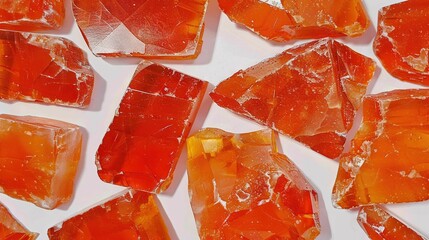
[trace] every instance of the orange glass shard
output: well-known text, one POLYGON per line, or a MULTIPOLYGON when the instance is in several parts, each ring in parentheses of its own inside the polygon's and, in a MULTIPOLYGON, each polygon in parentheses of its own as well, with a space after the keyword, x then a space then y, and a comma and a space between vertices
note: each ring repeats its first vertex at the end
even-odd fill
POLYGON ((416 240, 424 240, 426 239, 391 215, 385 210, 378 206, 369 206, 365 207, 362 207, 359 212, 357 220, 358 220, 359 224, 364 230, 367 234, 370 239, 375 240, 395 240, 399 239, 416 240))
POLYGON ((363 34, 369 26, 369 21, 361 0, 323 0, 319 1, 307 0, 242 0, 238 1, 224 0, 218 0, 221 10, 233 21, 243 25, 262 37, 266 39, 282 42, 294 39, 305 39, 346 36, 355 37, 363 34))
POLYGON ((5 240, 34 240, 36 239, 38 235, 37 233, 33 233, 31 232, 19 223, 11 214, 1 203, 0 205, 0 239, 5 240))
POLYGON ((186 139, 194 121, 205 92, 207 86, 207 82, 199 80, 163 66, 144 61, 138 67, 134 76, 125 94, 114 118, 98 150, 96 163, 98 168, 98 173, 101 179, 106 182, 129 187, 139 190, 158 193, 167 189, 172 180, 174 170, 186 139))
POLYGON ((49 239, 54 240, 65 240, 88 239, 94 240, 119 239, 169 240, 170 238, 163 219, 157 205, 155 196, 144 192, 135 192, 131 191, 114 199, 90 209, 83 213, 73 217, 47 230, 49 239))
POLYGON ((393 76, 404 81, 421 84, 429 86, 429 33, 428 29, 429 23, 429 2, 425 0, 408 0, 382 8, 379 12, 378 21, 378 29, 376 38, 373 45, 374 51, 387 71, 393 76))
POLYGON ((88 45, 95 55, 106 57, 121 57, 128 56, 177 59, 192 59, 197 57, 201 49, 204 17, 209 0, 169 0, 157 1, 135 0, 73 0, 73 11, 78 25, 88 45))
POLYGON ((73 192, 74 183, 74 179, 80 158, 82 137, 79 127, 75 125, 50 119, 27 116, 23 117, 2 114, 0 118, 0 191, 12 197, 30 202, 40 207, 48 209, 53 209, 61 204, 69 201, 73 192))
POLYGON ((215 239, 246 239, 250 240, 287 239, 314 239, 320 234, 320 227, 318 213, 318 198, 317 193, 295 165, 285 156, 278 153, 273 132, 269 130, 265 130, 243 134, 231 134, 218 129, 204 129, 187 139, 188 160, 189 195, 200 238, 204 240, 215 239))
POLYGON ((63 25, 65 14, 64 4, 63 0, 20 0, 16 1, 0 1, 0 29, 23 31, 34 31, 58 29, 63 25))
POLYGON ((305 144, 314 150, 330 158, 337 158, 342 151, 345 140, 345 135, 351 128, 355 112, 361 106, 361 98, 366 92, 367 86, 373 75, 376 67, 374 61, 333 40, 323 39, 289 49, 277 56, 262 62, 250 68, 238 72, 218 85, 210 95, 217 104, 234 112, 251 119, 289 136, 305 144))
POLYGON ((9 100, 33 101, 66 106, 84 108, 88 106, 90 102, 94 81, 94 74, 89 64, 84 52, 73 43, 67 39, 55 37, 25 33, 11 32, 0 31, 0 74, 0 99, 9 100))
POLYGON ((363 102, 363 119, 360 127, 352 142, 351 150, 341 156, 337 178, 334 186, 332 200, 335 207, 342 208, 351 208, 366 205, 384 203, 396 203, 421 201, 429 199, 429 154, 427 150, 429 146, 429 90, 397 90, 378 94, 366 96, 363 102))

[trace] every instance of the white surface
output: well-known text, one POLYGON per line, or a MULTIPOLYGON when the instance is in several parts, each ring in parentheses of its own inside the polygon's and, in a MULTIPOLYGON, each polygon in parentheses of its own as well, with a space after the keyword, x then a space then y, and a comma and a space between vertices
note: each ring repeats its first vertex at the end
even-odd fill
MULTIPOLYGON (((91 54, 74 22, 70 8, 71 1, 67 1, 67 12, 66 25, 60 35, 72 40, 87 52, 91 64, 97 73, 92 103, 88 110, 84 110, 30 103, 17 102, 12 104, 0 103, 0 113, 41 116, 70 122, 82 126, 85 132, 84 149, 75 186, 75 194, 71 203, 52 211, 41 209, 30 203, 12 199, 0 193, 0 199, 20 221, 32 231, 41 233, 40 239, 47 239, 46 231, 50 227, 70 217, 94 204, 115 194, 124 188, 104 183, 97 177, 94 156, 139 60, 135 59, 106 59, 98 58, 91 54)), ((266 41, 249 31, 231 22, 219 9, 215 0, 210 0, 204 37, 204 44, 201 55, 195 61, 157 61, 180 71, 207 81, 212 85, 209 89, 237 71, 251 66, 292 46, 292 43, 280 44, 266 41)), ((331 204, 331 191, 337 172, 337 162, 324 157, 281 135, 281 150, 293 160, 313 184, 319 193, 322 230, 318 239, 351 239, 367 239, 365 234, 356 223, 357 211, 335 210, 331 204)), ((182 154, 176 172, 173 184, 167 192, 159 195, 172 239, 192 240, 198 237, 187 193, 187 176, 185 172, 186 155, 182 154)), ((379 68, 368 92, 376 93, 388 90, 408 88, 421 88, 421 86, 405 83, 395 79, 382 69, 372 50, 372 41, 375 35, 378 8, 400 1, 394 0, 364 0, 373 25, 364 36, 353 39, 339 39, 355 50, 377 60, 379 68)), ((211 103, 207 95, 192 133, 202 127, 216 127, 232 132, 244 132, 262 129, 262 126, 240 117, 211 103)), ((393 212, 422 233, 429 236, 429 223, 426 218, 429 214, 429 202, 403 204, 387 207, 393 212)), ((298 41, 293 44, 303 43, 298 41)), ((359 123, 355 123, 355 129, 359 123)))

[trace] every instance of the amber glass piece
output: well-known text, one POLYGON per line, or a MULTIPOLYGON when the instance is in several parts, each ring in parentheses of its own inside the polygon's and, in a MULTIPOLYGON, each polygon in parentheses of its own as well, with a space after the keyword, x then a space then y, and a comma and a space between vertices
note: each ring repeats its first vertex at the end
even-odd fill
POLYGON ((398 90, 379 94, 366 96, 363 102, 363 119, 360 127, 352 142, 351 150, 341 156, 338 173, 333 192, 333 205, 340 208, 350 208, 365 205, 383 203, 417 202, 429 199, 429 154, 427 150, 429 146, 429 90, 398 90))
POLYGON ((170 238, 163 219, 157 205, 155 196, 144 192, 135 192, 131 191, 105 203, 99 205, 83 213, 73 217, 49 229, 48 230, 48 235, 51 240, 74 240, 78 239, 105 240, 109 239, 126 240, 169 240, 170 238))
POLYGON ((232 21, 242 24, 262 37, 270 40, 279 41, 287 41, 293 39, 305 39, 347 36, 354 37, 363 34, 369 26, 369 21, 362 4, 361 0, 320 0, 318 1, 310 0, 237 0, 233 1, 229 0, 218 0, 220 7, 232 21))
POLYGON ((42 35, 24 33, 0 31, 0 99, 10 100, 33 101, 66 106, 83 108, 88 106, 90 102, 94 81, 94 75, 86 57, 85 53, 72 42, 67 39, 42 35))
POLYGON ((186 139, 196 116, 207 86, 207 82, 199 80, 163 66, 145 61, 143 61, 138 67, 134 76, 125 94, 113 120, 97 152, 97 161, 98 173, 101 179, 106 182, 129 187, 138 190, 158 193, 163 191, 170 185, 176 165, 186 139))
POLYGON ((245 70, 241 70, 218 85, 210 95, 215 102, 220 106, 251 119, 289 136, 305 144, 314 150, 330 158, 337 158, 342 151, 345 140, 345 135, 351 128, 356 109, 360 108, 362 96, 365 94, 367 86, 375 71, 375 64, 373 60, 355 52, 346 46, 329 39, 323 39, 295 47, 245 70))
POLYGON ((201 240, 223 239, 271 240, 276 239, 314 239, 319 235, 320 229, 318 213, 318 198, 317 193, 295 165, 285 156, 278 153, 273 132, 269 129, 250 133, 240 134, 231 134, 218 129, 209 128, 201 130, 187 140, 188 160, 189 196, 201 240))
POLYGON ((429 86, 429 1, 425 0, 408 0, 382 8, 379 12, 378 23, 378 29, 376 38, 373 45, 375 53, 385 68, 390 74, 399 79, 404 81, 421 84, 429 86))
POLYGON ((69 201, 73 192, 74 180, 80 157, 81 149, 82 135, 78 126, 71 124, 50 119, 26 116, 24 117, 1 114, 0 120, 0 191, 12 197, 30 202, 40 207, 48 209, 54 209, 59 205, 69 201))
POLYGON ((38 234, 36 233, 32 233, 18 222, 4 206, 0 203, 0 239, 5 240, 34 240, 37 238, 38 234))
POLYGON ((16 30, 21 31, 33 31, 59 29, 63 25, 65 14, 64 4, 63 0, 2 0, 0 3, 0 29, 16 30))
POLYGON ((209 0, 168 0, 158 1, 136 0, 73 0, 73 11, 78 25, 87 43, 94 54, 105 57, 117 57, 130 56, 177 59, 196 58, 202 45, 203 21, 209 0))
POLYGON ((361 208, 359 212, 357 220, 359 224, 367 234, 371 240, 396 240, 400 239, 415 240, 425 240, 425 238, 421 236, 413 230, 397 219, 385 210, 378 206, 367 206, 361 208))

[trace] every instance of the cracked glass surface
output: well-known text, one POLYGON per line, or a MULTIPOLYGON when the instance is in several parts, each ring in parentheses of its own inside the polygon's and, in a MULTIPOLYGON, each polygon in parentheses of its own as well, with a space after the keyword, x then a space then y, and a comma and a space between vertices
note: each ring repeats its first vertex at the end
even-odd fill
POLYGON ((170 237, 161 214, 158 208, 156 197, 157 196, 142 192, 130 191, 113 199, 92 208, 63 222, 56 225, 48 230, 49 239, 54 240, 64 240, 87 239, 99 240, 116 239, 169 240, 170 237))
POLYGON ((77 23, 93 53, 100 56, 109 57, 135 56, 144 57, 185 59, 197 57, 201 48, 204 18, 208 2, 207 0, 170 0, 158 1, 136 0, 73 0, 73 10, 77 23))
POLYGON ((374 206, 370 206, 362 207, 359 212, 357 220, 359 224, 362 228, 367 234, 370 239, 396 239, 423 240, 427 240, 423 236, 416 232, 393 216, 381 207, 376 205, 374 206))
POLYGON ((424 0, 413 0, 391 5, 383 8, 379 11, 377 36, 373 44, 374 52, 388 72, 393 76, 403 81, 410 82, 429 86, 429 31, 426 30, 429 28, 429 2, 424 0))
POLYGON ((347 36, 354 37, 362 35, 369 28, 369 21, 361 0, 311 0, 305 1, 299 0, 238 0, 234 1, 228 0, 218 0, 220 7, 232 21, 242 24, 262 37, 267 39, 281 42, 293 39, 304 39, 347 36))
POLYGON ((53 209, 70 200, 74 189, 74 181, 81 153, 82 134, 78 126, 68 123, 50 119, 28 116, 23 117, 1 114, 0 119, 0 192, 4 193, 14 198, 27 201, 46 209, 53 209))
POLYGON ((318 198, 317 192, 305 178, 297 167, 284 155, 278 153, 273 131, 268 129, 250 133, 236 134, 225 132, 219 129, 206 128, 187 139, 188 159, 189 196, 200 238, 205 239, 247 239, 251 240, 276 239, 315 239, 320 233, 318 198))
POLYGON ((350 130, 356 110, 360 107, 362 98, 365 93, 369 82, 372 78, 375 70, 375 62, 340 43, 329 39, 322 39, 295 47, 245 70, 241 70, 218 85, 210 94, 213 100, 220 106, 258 122, 295 139, 303 143, 312 149, 330 158, 337 158, 342 152, 346 133, 350 130))
POLYGON ((170 185, 176 165, 186 139, 196 116, 208 83, 165 67, 144 60, 139 66, 123 98, 112 122, 97 152, 97 163, 98 173, 101 179, 106 182, 129 187, 139 190, 158 193, 163 191, 170 185))
POLYGON ((65 16, 64 0, 12 0, 14 1, 6 0, 4 1, 0 1, 0 29, 4 29, 22 31, 29 31, 52 30, 60 28, 63 24, 65 16))
POLYGON ((36 34, 12 32, 0 31, 0 52, 3 57, 0 61, 0 99, 8 101, 32 101, 72 107, 85 108, 89 106, 94 82, 94 74, 84 52, 72 42, 67 39, 36 34))
POLYGON ((341 155, 338 172, 333 191, 332 200, 335 207, 340 208, 351 208, 366 205, 382 203, 395 203, 423 201, 429 199, 429 154, 427 150, 429 146, 429 137, 428 133, 429 125, 429 90, 400 90, 365 96, 363 103, 363 120, 358 131, 353 140, 350 151, 341 155))

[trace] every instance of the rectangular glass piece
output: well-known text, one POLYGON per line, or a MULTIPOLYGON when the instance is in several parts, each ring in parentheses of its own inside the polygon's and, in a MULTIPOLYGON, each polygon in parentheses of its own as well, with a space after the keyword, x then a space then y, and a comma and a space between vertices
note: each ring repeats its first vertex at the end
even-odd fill
POLYGON ((78 126, 64 122, 43 118, 27 116, 26 117, 14 116, 2 114, 0 118, 0 191, 14 198, 31 202, 40 207, 48 209, 52 209, 61 204, 69 201, 73 192, 74 180, 81 155, 82 134, 78 126))
POLYGON ((195 119, 208 83, 159 65, 144 61, 139 66, 126 92, 110 126, 104 137, 97 153, 97 161, 98 173, 101 179, 106 182, 129 187, 138 190, 158 193, 164 191, 170 185, 177 162, 188 134, 195 119))
POLYGON ((199 55, 202 45, 202 38, 204 30, 204 19, 209 0, 167 0, 157 1, 135 0, 73 0, 73 12, 77 23, 88 45, 94 54, 103 57, 117 57, 132 56, 148 58, 193 59, 199 55))
POLYGON ((130 191, 115 198, 92 208, 63 222, 56 225, 48 230, 48 235, 51 240, 69 240, 84 239, 101 240, 112 239, 135 240, 139 239, 146 240, 169 240, 170 237, 161 214, 157 205, 155 196, 147 193, 141 192, 130 191))
POLYGON ((52 30, 60 28, 63 24, 65 16, 65 8, 63 0, 42 0, 44 1, 36 0, 2 0, 0 3, 0 29, 14 30, 19 31, 27 31, 31 32, 43 30, 52 30))
POLYGON ((87 59, 85 52, 68 39, 45 35, 25 33, 0 31, 0 99, 8 101, 32 101, 72 107, 85 108, 89 105, 91 98, 94 82, 94 73, 87 59))

